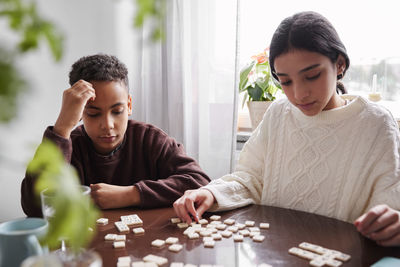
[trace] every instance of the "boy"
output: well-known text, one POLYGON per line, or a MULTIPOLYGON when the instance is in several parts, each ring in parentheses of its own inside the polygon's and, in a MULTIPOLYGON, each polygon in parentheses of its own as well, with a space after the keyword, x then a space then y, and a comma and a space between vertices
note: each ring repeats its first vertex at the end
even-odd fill
MULTIPOLYGON (((52 140, 62 151, 66 160, 77 169, 81 183, 91 187, 91 195, 95 203, 102 209, 136 206, 147 208, 170 205, 188 189, 198 188, 206 184, 210 181, 208 177, 194 160, 185 154, 183 147, 161 130, 151 125, 127 119, 132 112, 132 100, 128 87, 127 68, 116 57, 102 54, 84 57, 73 64, 69 77, 69 82, 72 87, 64 91, 61 111, 55 125, 47 128, 43 137, 52 140), (82 118, 83 124, 73 129, 82 118)), ((21 202, 24 212, 29 216, 42 216, 41 210, 39 206, 34 200, 33 190, 35 178, 27 173, 21 185, 21 202)))

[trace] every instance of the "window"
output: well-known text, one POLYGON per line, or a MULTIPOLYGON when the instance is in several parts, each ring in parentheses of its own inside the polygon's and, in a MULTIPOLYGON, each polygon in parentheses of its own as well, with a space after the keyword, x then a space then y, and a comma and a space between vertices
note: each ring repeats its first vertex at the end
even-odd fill
MULTIPOLYGON (((377 74, 377 88, 382 97, 379 103, 390 109, 395 118, 400 118, 400 37, 395 30, 400 28, 400 21, 398 17, 398 10, 400 10, 400 2, 387 0, 379 2, 370 0, 358 1, 339 0, 330 2, 315 0, 308 0, 298 1, 284 0, 277 2, 261 0, 247 0, 240 2, 240 35, 239 66, 244 67, 249 60, 251 56, 261 52, 268 46, 275 30, 283 19, 298 12, 310 10, 318 12, 327 18, 334 26, 347 49, 350 59, 350 67, 343 81, 350 94, 359 94, 367 97, 371 91, 373 74, 377 74)), ((239 131, 250 128, 246 104, 242 107, 243 95, 240 93, 238 126, 239 131)))

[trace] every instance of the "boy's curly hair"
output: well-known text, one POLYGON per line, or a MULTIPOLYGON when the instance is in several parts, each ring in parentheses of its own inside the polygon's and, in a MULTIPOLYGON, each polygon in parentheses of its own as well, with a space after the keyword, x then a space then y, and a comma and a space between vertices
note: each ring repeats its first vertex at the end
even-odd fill
POLYGON ((86 56, 81 58, 72 65, 72 68, 69 74, 69 82, 71 86, 75 83, 81 79, 89 82, 92 81, 120 81, 124 82, 125 86, 129 88, 128 76, 128 71, 125 65, 114 56, 110 55, 102 54, 95 54, 97 55, 86 56))

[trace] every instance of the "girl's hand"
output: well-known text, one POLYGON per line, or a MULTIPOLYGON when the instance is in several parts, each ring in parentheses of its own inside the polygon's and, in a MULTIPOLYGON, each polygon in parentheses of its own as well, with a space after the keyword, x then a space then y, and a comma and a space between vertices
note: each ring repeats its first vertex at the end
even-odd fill
POLYGON ((386 205, 377 205, 369 210, 369 211, 358 218, 354 223, 358 231, 365 236, 377 242, 377 244, 384 246, 400 246, 400 212, 391 208, 386 205))
POLYGON ((198 222, 204 212, 211 207, 215 200, 214 196, 209 190, 200 188, 195 190, 189 190, 185 191, 184 195, 175 201, 173 205, 175 212, 179 218, 183 221, 187 222, 189 225, 192 221, 191 216, 198 222))

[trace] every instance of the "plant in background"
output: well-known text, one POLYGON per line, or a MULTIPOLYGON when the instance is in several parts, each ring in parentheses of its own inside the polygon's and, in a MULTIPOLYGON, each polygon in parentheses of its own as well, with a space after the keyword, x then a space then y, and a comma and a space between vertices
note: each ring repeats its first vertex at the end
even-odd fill
POLYGON ((32 1, 12 0, 0 0, 0 18, 5 18, 8 22, 9 28, 16 33, 19 38, 17 44, 13 50, 6 49, 3 42, 0 47, 0 122, 8 122, 17 114, 17 99, 20 94, 26 90, 27 86, 16 66, 15 62, 19 56, 29 51, 35 50, 39 47, 41 40, 45 40, 50 48, 54 59, 58 62, 61 58, 63 53, 62 45, 63 37, 52 23, 42 18, 37 12, 36 3, 32 1))
POLYGON ((281 87, 279 83, 275 80, 271 74, 271 70, 269 64, 267 52, 269 51, 266 49, 261 53, 252 57, 252 61, 240 71, 239 92, 245 92, 245 96, 242 105, 247 99, 250 101, 271 101, 275 100, 277 92, 281 91, 281 87))
POLYGON ((80 184, 76 172, 70 164, 66 163, 62 154, 57 146, 50 141, 44 140, 38 148, 34 157, 28 166, 27 171, 38 177, 35 186, 35 195, 39 197, 41 192, 46 189, 49 194, 54 195, 51 205, 55 212, 53 216, 49 217, 49 229, 46 235, 42 241, 51 249, 56 248, 60 245, 60 238, 65 239, 73 251, 78 252, 82 248, 86 247, 92 239, 96 225, 96 220, 99 214, 98 210, 94 205, 90 195, 83 195, 79 187, 80 184))

